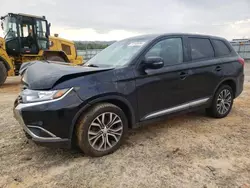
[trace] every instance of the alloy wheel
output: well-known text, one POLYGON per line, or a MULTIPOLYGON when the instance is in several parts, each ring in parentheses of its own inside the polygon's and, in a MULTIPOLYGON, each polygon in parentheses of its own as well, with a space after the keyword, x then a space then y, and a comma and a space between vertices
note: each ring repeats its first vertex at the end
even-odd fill
POLYGON ((88 140, 92 148, 99 151, 104 151, 109 149, 113 147, 118 143, 121 138, 123 131, 123 123, 120 117, 116 114, 112 112, 106 112, 97 116, 91 123, 88 130, 88 140))
POLYGON ((232 97, 231 92, 227 89, 223 89, 220 93, 217 99, 217 104, 216 106, 218 113, 222 115, 227 113, 230 109, 232 101, 232 97))

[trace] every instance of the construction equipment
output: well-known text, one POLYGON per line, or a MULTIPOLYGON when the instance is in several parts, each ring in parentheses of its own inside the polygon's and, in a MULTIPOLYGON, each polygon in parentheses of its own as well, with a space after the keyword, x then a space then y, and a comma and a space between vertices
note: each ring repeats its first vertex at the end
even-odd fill
POLYGON ((39 60, 43 60, 58 61, 67 62, 71 65, 77 65, 83 63, 83 59, 81 56, 77 56, 77 53, 75 45, 72 41, 60 38, 56 34, 54 37, 50 35, 50 25, 44 16, 41 17, 32 15, 22 14, 17 14, 9 13, 5 16, 1 17, 1 26, 3 30, 5 37, 3 38, 0 37, 0 87, 5 81, 7 76, 14 76, 18 74, 21 64, 30 61, 39 60))

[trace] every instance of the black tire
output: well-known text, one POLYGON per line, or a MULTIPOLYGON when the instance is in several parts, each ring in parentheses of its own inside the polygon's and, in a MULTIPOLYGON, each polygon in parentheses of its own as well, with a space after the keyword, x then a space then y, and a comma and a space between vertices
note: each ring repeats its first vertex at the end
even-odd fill
POLYGON ((208 115, 215 118, 223 118, 227 116, 230 112, 233 104, 234 98, 234 94, 232 88, 228 85, 221 85, 217 90, 214 96, 211 106, 208 108, 206 110, 207 115, 208 115), (227 91, 229 92, 227 98, 223 100, 223 104, 226 110, 222 110, 220 99, 222 97, 219 97, 220 95, 223 91, 227 91), (230 101, 231 101, 229 106, 229 102, 226 102, 224 105, 224 100, 229 101, 229 98, 231 97, 230 101))
POLYGON ((4 63, 0 61, 0 87, 3 83, 4 85, 5 80, 6 82, 7 74, 7 70, 4 64, 2 64, 4 63))
POLYGON ((118 107, 112 104, 108 103, 101 103, 94 106, 89 110, 81 116, 76 126, 76 137, 77 143, 79 147, 86 155, 94 157, 100 157, 112 153, 117 150, 120 146, 127 133, 128 127, 128 123, 127 118, 122 110, 118 107), (106 129, 106 125, 108 127, 109 123, 104 123, 105 128, 101 129, 100 126, 96 126, 96 124, 101 123, 98 125, 104 125, 99 121, 97 121, 100 116, 104 115, 104 121, 110 117, 110 122, 110 127, 106 129), (113 137, 118 131, 116 133, 112 132, 113 136, 111 136, 109 130, 115 130, 115 127, 118 127, 117 130, 122 128, 119 133, 121 135, 113 137), (96 148, 97 144, 102 149, 96 148), (115 138, 119 137, 118 142, 115 138), (113 124, 112 122, 117 122, 119 123, 113 124), (114 120, 111 122, 112 116, 114 120), (93 133, 95 133, 93 137, 93 133), (103 142, 105 142, 103 146, 103 142), (109 145, 113 145, 112 147, 109 145), (112 114, 111 117, 110 113, 112 114))
POLYGON ((65 62, 65 61, 62 57, 56 56, 50 56, 46 59, 52 61, 65 62))

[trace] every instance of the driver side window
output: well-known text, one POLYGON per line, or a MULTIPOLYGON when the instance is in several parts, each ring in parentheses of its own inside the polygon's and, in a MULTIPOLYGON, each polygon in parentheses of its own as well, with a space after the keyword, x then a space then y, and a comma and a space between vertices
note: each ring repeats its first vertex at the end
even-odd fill
POLYGON ((145 56, 146 58, 149 57, 155 56, 163 58, 164 62, 164 66, 167 66, 182 63, 183 61, 183 54, 182 39, 180 38, 167 38, 169 39, 165 39, 157 43, 147 52, 145 56))

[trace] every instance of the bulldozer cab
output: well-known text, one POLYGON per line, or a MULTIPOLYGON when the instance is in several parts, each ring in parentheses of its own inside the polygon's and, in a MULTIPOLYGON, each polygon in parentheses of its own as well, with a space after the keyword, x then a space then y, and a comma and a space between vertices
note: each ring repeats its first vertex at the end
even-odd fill
POLYGON ((1 23, 1 27, 3 31, 5 36, 4 38, 0 37, 0 87, 5 81, 8 76, 14 76, 19 74, 20 67, 24 63, 37 60, 40 61, 46 60, 58 62, 64 62, 70 65, 79 65, 83 64, 83 57, 77 55, 77 51, 74 42, 62 38, 50 36, 50 25, 47 21, 45 17, 36 16, 24 14, 16 14, 10 13, 5 16, 0 17, 1 23))
POLYGON ((1 26, 4 32, 6 45, 6 50, 9 55, 16 56, 28 54, 38 54, 40 50, 45 50, 49 49, 49 36, 50 34, 49 25, 45 17, 41 17, 22 14, 17 14, 9 13, 9 14, 1 18, 1 26))

